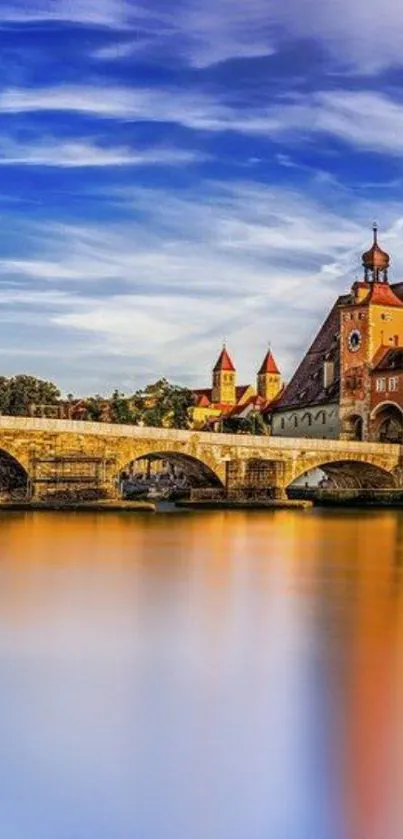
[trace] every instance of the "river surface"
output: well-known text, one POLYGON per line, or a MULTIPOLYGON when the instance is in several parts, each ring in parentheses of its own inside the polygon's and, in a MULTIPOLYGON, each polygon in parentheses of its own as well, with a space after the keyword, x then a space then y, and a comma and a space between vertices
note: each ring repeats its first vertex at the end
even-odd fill
POLYGON ((0 513, 0 836, 6 839, 400 839, 403 835, 402 757, 403 667, 403 512, 341 512, 319 511, 178 513, 157 515, 30 513, 0 513))

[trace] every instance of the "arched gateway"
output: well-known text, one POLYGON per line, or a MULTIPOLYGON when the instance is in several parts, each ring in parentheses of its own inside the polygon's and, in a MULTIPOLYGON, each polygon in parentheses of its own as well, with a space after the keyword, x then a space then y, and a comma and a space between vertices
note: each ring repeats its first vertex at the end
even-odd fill
POLYGON ((355 481, 356 485, 386 486, 403 486, 402 446, 391 443, 369 443, 357 441, 282 438, 266 436, 233 435, 96 423, 32 418, 16 418, 0 416, 0 450, 16 462, 28 477, 27 484, 33 497, 41 497, 49 492, 62 490, 73 494, 79 486, 90 493, 99 492, 105 497, 113 497, 118 491, 118 477, 128 465, 139 458, 163 456, 190 469, 200 485, 223 486, 230 488, 255 487, 272 489, 282 493, 300 475, 316 467, 323 467, 341 480, 355 481))

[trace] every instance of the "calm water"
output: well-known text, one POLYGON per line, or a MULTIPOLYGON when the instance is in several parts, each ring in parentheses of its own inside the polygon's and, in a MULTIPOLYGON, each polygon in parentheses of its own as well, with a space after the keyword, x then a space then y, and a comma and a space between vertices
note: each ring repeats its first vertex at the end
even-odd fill
POLYGON ((310 512, 180 514, 130 517, 126 515, 0 514, 0 835, 6 839, 400 839, 403 835, 401 713, 403 709, 403 513, 340 513, 310 512))

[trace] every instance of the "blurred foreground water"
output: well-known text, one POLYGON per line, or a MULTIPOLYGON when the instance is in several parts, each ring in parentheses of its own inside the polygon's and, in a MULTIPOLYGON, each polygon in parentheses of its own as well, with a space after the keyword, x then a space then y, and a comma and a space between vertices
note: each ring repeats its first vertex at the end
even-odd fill
POLYGON ((403 512, 273 512, 137 515, 0 513, 0 835, 6 839, 400 839, 403 835, 401 715, 403 711, 403 512))

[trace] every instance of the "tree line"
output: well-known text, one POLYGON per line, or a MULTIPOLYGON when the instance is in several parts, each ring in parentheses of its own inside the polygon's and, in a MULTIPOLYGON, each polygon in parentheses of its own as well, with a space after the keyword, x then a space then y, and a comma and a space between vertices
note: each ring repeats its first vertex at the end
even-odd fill
MULTIPOLYGON (((116 389, 109 398, 98 395, 77 399, 70 393, 66 400, 62 400, 59 388, 52 382, 23 374, 8 378, 0 376, 0 414, 18 416, 37 415, 37 407, 50 407, 69 402, 72 410, 78 402, 80 406, 80 419, 91 421, 106 421, 114 423, 183 429, 190 428, 192 420, 191 412, 194 402, 191 390, 171 383, 163 378, 128 396, 116 389)), ((242 418, 222 417, 219 430, 230 433, 268 434, 268 430, 261 413, 255 410, 246 417, 242 418)))
MULTIPOLYGON (((143 424, 149 426, 161 426, 181 428, 188 428, 190 421, 189 410, 193 404, 193 396, 189 389, 171 384, 166 379, 162 379, 137 391, 130 398, 116 389, 109 398, 98 395, 76 400, 73 394, 69 394, 66 401, 73 405, 79 400, 83 413, 83 418, 92 421, 101 421, 106 418, 111 422, 131 424, 143 424)), ((23 374, 8 378, 0 376, 0 414, 15 416, 25 416, 35 414, 35 409, 39 406, 55 406, 61 403, 61 394, 59 388, 52 382, 23 374)))

